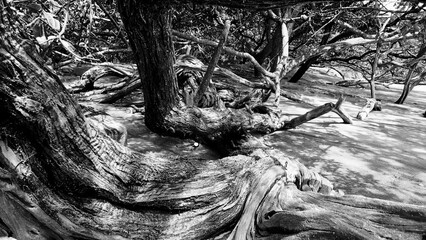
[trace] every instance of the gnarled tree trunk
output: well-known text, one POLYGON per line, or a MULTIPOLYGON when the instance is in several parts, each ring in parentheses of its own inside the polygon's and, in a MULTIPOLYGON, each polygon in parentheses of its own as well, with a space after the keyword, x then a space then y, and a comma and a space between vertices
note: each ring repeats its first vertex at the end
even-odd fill
MULTIPOLYGON (((302 192, 306 190, 334 195, 330 182, 293 160, 287 159, 281 152, 270 150, 256 150, 246 155, 239 155, 216 160, 203 160, 166 156, 154 153, 140 154, 116 142, 99 130, 91 120, 85 118, 76 102, 67 92, 57 76, 42 65, 36 54, 30 54, 31 41, 22 41, 25 32, 20 33, 13 9, 4 6, 2 0, 0 51, 0 113, 0 236, 9 236, 18 239, 203 239, 211 238, 248 239, 260 238, 265 239, 343 238, 364 239, 396 238, 421 239, 426 231, 426 207, 358 197, 341 197, 302 192)), ((178 108, 176 83, 172 68, 173 60, 167 59, 173 49, 161 46, 168 43, 169 29, 157 29, 160 25, 168 22, 169 8, 133 1, 120 2, 121 11, 133 9, 131 16, 140 21, 142 33, 130 32, 132 46, 137 54, 144 51, 151 55, 138 57, 138 65, 144 85, 147 104, 147 123, 152 129, 170 134, 192 132, 196 135, 216 128, 221 129, 229 119, 221 117, 236 115, 216 113, 217 121, 201 110, 178 108), (162 37, 155 44, 152 39, 162 37)), ((247 130, 273 127, 283 121, 266 121, 260 114, 244 118, 239 126, 247 130)), ((237 124, 231 125, 230 130, 220 131, 224 133, 235 131, 237 124)))

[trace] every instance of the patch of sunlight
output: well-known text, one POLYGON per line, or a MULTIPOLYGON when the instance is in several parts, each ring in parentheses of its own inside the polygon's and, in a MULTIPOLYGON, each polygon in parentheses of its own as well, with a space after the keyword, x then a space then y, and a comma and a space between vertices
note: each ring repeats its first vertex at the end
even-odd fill
POLYGON ((328 165, 326 163, 322 162, 314 162, 312 167, 310 167, 310 170, 320 173, 323 175, 330 175, 333 173, 325 171, 322 169, 324 168, 328 165))
POLYGON ((334 160, 332 161, 338 162, 342 165, 344 169, 347 169, 361 173, 371 172, 372 170, 368 167, 369 163, 358 156, 355 156, 349 151, 348 150, 333 146, 331 146, 326 152, 325 156, 324 154, 324 159, 334 160))
POLYGON ((418 148, 411 148, 411 151, 414 152, 418 153, 422 153, 426 154, 426 149, 418 148))
POLYGON ((415 179, 419 181, 418 185, 425 187, 424 189, 426 193, 426 172, 420 172, 413 176, 415 179))
POLYGON ((363 127, 358 126, 354 125, 338 124, 334 125, 334 126, 337 132, 338 132, 344 136, 345 136, 354 140, 361 140, 361 136, 362 137, 360 133, 362 133, 363 129, 363 127))
POLYGON ((379 157, 380 160, 389 164, 394 167, 404 167, 404 163, 403 165, 402 163, 392 159, 388 157, 379 157))

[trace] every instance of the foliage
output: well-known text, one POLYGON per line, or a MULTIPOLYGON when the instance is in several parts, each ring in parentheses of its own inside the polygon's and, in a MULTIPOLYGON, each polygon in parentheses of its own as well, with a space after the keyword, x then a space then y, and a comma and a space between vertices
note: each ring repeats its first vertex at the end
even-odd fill
MULTIPOLYGON (((419 62, 418 69, 424 68, 424 61, 420 59, 416 60, 418 52, 423 45, 425 32, 424 23, 426 15, 424 8, 424 4, 404 3, 403 5, 393 6, 393 9, 375 2, 371 2, 358 7, 353 6, 344 11, 340 16, 339 21, 349 23, 352 27, 361 32, 358 34, 353 34, 352 37, 357 37, 361 36, 368 39, 377 39, 379 36, 383 41, 380 52, 377 73, 377 81, 384 82, 400 82, 404 80, 409 68, 415 62, 419 62), (382 36, 377 35, 380 28, 388 18, 388 23, 384 28, 382 36), (373 10, 376 14, 370 14, 373 10)), ((327 53, 322 59, 323 64, 326 63, 336 66, 345 66, 363 74, 365 79, 369 79, 372 74, 372 67, 376 51, 376 41, 372 41, 368 44, 356 45, 327 53)), ((342 32, 346 29, 341 25, 334 31, 338 32, 342 32)), ((420 75, 422 71, 418 71, 417 75, 420 75)))
MULTIPOLYGON (((412 64, 417 63, 415 76, 421 76, 425 62, 417 55, 424 41, 426 15, 423 3, 409 2, 400 3, 396 6, 379 0, 364 2, 311 3, 292 7, 292 17, 283 20, 292 26, 290 42, 290 55, 297 63, 321 51, 322 46, 359 37, 374 39, 385 20, 390 18, 383 30, 383 38, 398 38, 391 41, 384 41, 380 53, 380 60, 376 75, 377 81, 388 82, 403 82, 412 64)), ((80 0, 76 1, 52 0, 28 1, 15 2, 15 7, 20 13, 21 18, 39 44, 41 53, 47 64, 57 68, 72 62, 130 62, 132 58, 114 0, 80 0)), ((269 17, 266 11, 186 4, 174 7, 173 28, 196 37, 212 40, 216 40, 221 32, 224 18, 232 18, 232 24, 227 45, 236 50, 256 55, 270 42, 276 27, 274 20, 269 17)), ((320 57, 314 63, 324 66, 342 66, 362 73, 365 79, 370 79, 375 55, 376 44, 373 40, 371 43, 337 48, 322 52, 320 57)), ((207 63, 214 48, 176 38, 175 47, 177 55, 190 53, 207 63)), ((245 60, 224 54, 220 58, 222 63, 244 63, 245 60)))
POLYGON ((20 14, 25 25, 31 29, 31 34, 39 43, 41 54, 45 59, 47 64, 56 65, 67 60, 83 62, 101 62, 99 61, 129 60, 129 53, 122 54, 108 55, 101 52, 113 49, 120 49, 127 48, 127 43, 119 40, 119 36, 126 33, 121 28, 117 28, 113 22, 119 19, 119 15, 115 10, 115 6, 112 0, 104 2, 100 1, 85 0, 73 1, 47 0, 45 1, 20 1, 15 5, 20 14))

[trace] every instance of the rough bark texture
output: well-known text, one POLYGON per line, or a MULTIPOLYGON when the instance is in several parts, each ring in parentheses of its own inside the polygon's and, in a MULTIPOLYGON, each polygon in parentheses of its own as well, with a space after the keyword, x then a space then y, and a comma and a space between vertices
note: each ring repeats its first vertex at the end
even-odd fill
POLYGON ((178 88, 176 79, 176 75, 173 70, 173 65, 175 61, 171 30, 171 18, 172 8, 167 4, 155 4, 143 3, 136 1, 119 1, 119 9, 130 40, 130 44, 134 53, 135 59, 139 69, 139 73, 142 80, 142 88, 144 95, 146 106, 146 113, 145 124, 152 130, 160 133, 168 132, 164 127, 163 120, 172 108, 178 104, 178 88))
MULTIPOLYGON (((0 102, 0 151, 0 234, 24 240, 29 239, 205 239, 209 238, 250 239, 305 239, 309 238, 362 239, 422 239, 426 231, 426 207, 358 197, 335 197, 299 191, 305 190, 335 195, 328 181, 294 160, 287 159, 281 152, 270 150, 256 150, 246 156, 240 155, 212 161, 169 156, 152 153, 141 154, 133 151, 113 140, 97 128, 93 122, 85 118, 79 106, 66 90, 56 75, 43 66, 36 55, 30 55, 31 41, 19 41, 26 34, 18 33, 12 8, 3 8, 0 23, 0 102)), ((158 104, 160 110, 151 109, 152 119, 164 116, 160 126, 156 123, 150 123, 155 129, 172 131, 174 126, 184 125, 183 117, 196 116, 192 121, 200 123, 189 126, 189 131, 209 131, 209 127, 202 124, 211 120, 211 115, 192 109, 180 109, 175 106, 175 83, 151 83, 163 80, 172 70, 164 69, 167 73, 146 73, 142 79, 148 81, 147 87, 154 91, 159 87, 171 87, 173 94, 152 92, 148 98, 151 104, 158 104), (154 102, 164 98, 171 102, 165 103, 154 102)), ((136 12, 157 10, 164 15, 169 14, 164 8, 150 5, 132 9, 136 12)), ((155 55, 170 54, 165 49, 155 43, 147 53, 155 55)), ((260 114, 243 120, 269 127, 276 123, 256 123, 262 119, 260 114)), ((166 34, 158 29, 148 28, 154 32, 138 34, 154 37, 166 34)), ((230 114, 226 115, 217 113, 219 124, 228 124, 230 114)), ((150 65, 142 59, 138 59, 139 70, 150 65)), ((132 47, 141 51, 141 46, 132 41, 132 47)), ((152 16, 157 20, 166 21, 163 16, 152 16)), ((153 61, 158 61, 165 56, 153 56, 153 61)), ((149 27, 157 24, 145 19, 149 27)), ((143 44, 153 43, 147 40, 143 44)))

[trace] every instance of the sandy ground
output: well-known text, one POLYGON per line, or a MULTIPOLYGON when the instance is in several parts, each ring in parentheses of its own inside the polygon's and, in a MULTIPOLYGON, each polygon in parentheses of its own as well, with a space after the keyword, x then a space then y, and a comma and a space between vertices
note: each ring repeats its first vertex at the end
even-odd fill
MULTIPOLYGON (((365 103, 364 97, 369 97, 369 89, 351 89, 346 93, 359 97, 349 97, 343 107, 355 121, 353 125, 343 124, 341 119, 335 113, 329 113, 291 130, 284 132, 277 132, 264 137, 268 145, 288 153, 289 157, 298 159, 307 166, 325 176, 334 183, 335 188, 341 189, 347 194, 355 194, 417 204, 426 205, 426 119, 422 115, 426 109, 426 86, 417 86, 410 95, 403 106, 393 103, 399 96, 402 85, 392 85, 390 89, 379 87, 377 94, 377 99, 382 99, 383 111, 371 113, 365 121, 356 120, 356 115, 365 103)), ((302 94, 304 99, 316 106, 329 102, 336 102, 338 92, 347 91, 347 89, 318 84, 317 88, 327 88, 336 94, 333 96, 306 91, 302 94)), ((284 98, 281 102, 282 111, 287 114, 297 116, 313 108, 284 98)), ((310 85, 313 79, 321 79, 319 74, 306 77, 299 85, 310 85)))
MULTIPOLYGON (((354 125, 343 124, 341 119, 335 113, 329 113, 289 131, 281 131, 262 137, 268 146, 279 149, 287 153, 289 157, 297 159, 310 168, 325 176, 334 183, 335 188, 343 190, 347 194, 357 194, 384 199, 426 205, 426 119, 422 115, 426 109, 426 86, 419 86, 410 94, 404 105, 392 104, 399 96, 402 87, 394 85, 390 88, 378 87, 378 97, 383 103, 383 111, 371 113, 365 121, 360 121, 355 118, 359 110, 365 103, 365 97, 369 97, 369 89, 335 87, 329 84, 339 80, 335 78, 331 78, 320 71, 312 71, 305 75, 303 80, 297 84, 285 84, 282 89, 299 92, 303 99, 310 104, 298 103, 282 97, 280 109, 290 117, 295 117, 327 102, 335 102, 342 91, 349 96, 343 106, 350 116, 354 118, 354 125)), ((143 115, 136 113, 131 113, 130 109, 105 106, 106 112, 116 118, 127 126, 129 134, 128 146, 140 152, 160 152, 166 155, 189 155, 207 159, 214 159, 218 157, 214 152, 202 146, 195 147, 193 140, 183 140, 159 136, 149 131, 143 124, 143 115)))

